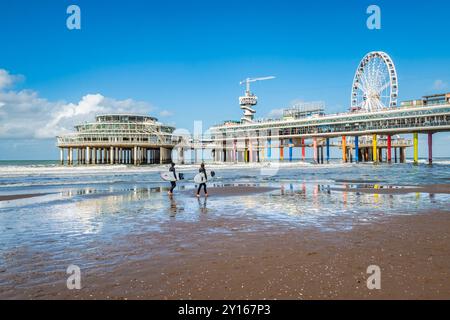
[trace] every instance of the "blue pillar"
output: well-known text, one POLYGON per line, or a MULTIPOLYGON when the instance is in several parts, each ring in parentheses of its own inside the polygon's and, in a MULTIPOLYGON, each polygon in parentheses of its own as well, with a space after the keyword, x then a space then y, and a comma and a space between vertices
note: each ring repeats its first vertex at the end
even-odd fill
POLYGON ((271 145, 271 139, 268 139, 268 147, 267 156, 270 161, 272 153, 271 150, 272 152, 271 145))
POLYGON ((327 138, 326 141, 326 159, 327 163, 329 162, 330 158, 330 138, 327 138))
POLYGON ((359 137, 357 136, 355 136, 355 162, 358 163, 359 161, 359 137))
POLYGON ((292 145, 293 143, 292 139, 293 138, 289 139, 289 145, 290 143, 289 152, 289 161, 292 161, 293 155, 293 149, 292 145))

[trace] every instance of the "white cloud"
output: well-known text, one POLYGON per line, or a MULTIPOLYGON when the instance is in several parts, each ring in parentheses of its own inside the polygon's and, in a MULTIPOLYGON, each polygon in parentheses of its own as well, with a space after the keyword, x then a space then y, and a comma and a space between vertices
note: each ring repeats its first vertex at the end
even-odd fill
POLYGON ((275 109, 271 110, 268 114, 268 118, 281 118, 283 114, 283 109, 281 108, 279 109, 275 109))
POLYGON ((15 83, 15 82, 20 81, 23 77, 24 76, 18 75, 11 75, 7 70, 1 69, 0 70, 0 90, 9 87, 15 83))
POLYGON ((123 113, 150 114, 154 109, 150 104, 130 99, 120 100, 105 97, 99 93, 95 94, 86 94, 78 103, 67 103, 63 101, 50 101, 39 96, 37 92, 32 90, 9 91, 1 90, 13 84, 15 76, 10 75, 6 70, 0 70, 0 90, 0 138, 7 139, 49 139, 61 134, 71 132, 75 124, 94 120, 95 115, 105 113, 123 113))
POLYGON ((433 85, 433 89, 436 90, 443 90, 447 88, 448 86, 448 84, 442 80, 438 79, 439 80, 435 80, 433 85))
POLYGON ((173 112, 167 110, 163 110, 159 112, 159 116, 164 117, 168 117, 173 116, 173 112))

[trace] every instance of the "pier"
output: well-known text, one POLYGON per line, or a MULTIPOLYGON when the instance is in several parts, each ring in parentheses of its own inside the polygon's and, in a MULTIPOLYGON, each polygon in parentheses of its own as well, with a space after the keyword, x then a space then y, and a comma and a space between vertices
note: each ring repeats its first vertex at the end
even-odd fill
POLYGON ((405 105, 372 112, 359 111, 330 115, 319 114, 301 118, 260 121, 236 124, 228 122, 211 128, 211 137, 214 142, 215 147, 213 151, 215 161, 254 162, 277 160, 285 160, 285 150, 288 149, 288 159, 292 161, 293 148, 301 148, 303 161, 305 157, 305 148, 313 148, 314 161, 318 163, 324 163, 324 158, 329 161, 330 147, 337 147, 342 149, 342 162, 354 162, 368 161, 379 162, 384 161, 405 162, 405 148, 414 147, 414 162, 418 163, 418 134, 427 134, 429 152, 428 159, 432 164, 432 142, 434 132, 450 132, 450 94, 440 95, 441 100, 430 100, 425 96, 420 106, 405 105), (272 158, 273 149, 278 149, 279 159, 272 158), (411 140, 400 137, 400 135, 409 135, 411 140))

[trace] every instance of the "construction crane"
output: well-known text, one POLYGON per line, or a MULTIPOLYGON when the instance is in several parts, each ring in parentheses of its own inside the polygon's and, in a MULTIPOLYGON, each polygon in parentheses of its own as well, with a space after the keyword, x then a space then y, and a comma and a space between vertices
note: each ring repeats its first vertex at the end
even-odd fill
POLYGON ((249 95, 250 93, 250 83, 258 81, 269 80, 276 78, 273 76, 268 76, 266 77, 252 78, 248 78, 240 82, 240 85, 244 84, 245 82, 246 86, 246 93, 247 91, 249 95))
POLYGON ((268 77, 252 78, 248 78, 240 82, 240 85, 246 84, 245 96, 239 97, 240 106, 244 113, 243 117, 241 118, 241 122, 245 123, 249 123, 253 121, 254 115, 256 112, 252 107, 257 104, 257 96, 251 93, 250 88, 250 83, 254 82, 259 81, 274 79, 274 76, 266 76, 268 77))

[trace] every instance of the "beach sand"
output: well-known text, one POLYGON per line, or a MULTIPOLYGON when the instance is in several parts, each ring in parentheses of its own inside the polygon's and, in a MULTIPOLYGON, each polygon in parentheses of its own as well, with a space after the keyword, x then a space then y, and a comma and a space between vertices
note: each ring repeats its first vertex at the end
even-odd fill
POLYGON ((326 232, 316 228, 280 226, 275 223, 265 227, 265 231, 252 231, 247 227, 257 223, 244 217, 233 219, 208 219, 207 215, 195 224, 181 221, 174 221, 159 233, 127 235, 128 248, 115 244, 102 248, 102 254, 120 256, 116 264, 108 266, 99 265, 82 271, 82 290, 67 290, 65 281, 67 277, 64 270, 48 274, 48 284, 28 287, 4 287, 0 294, 0 298, 53 299, 314 299, 450 299, 450 212, 432 211, 414 215, 388 216, 366 225, 358 225, 350 230, 326 232), (366 285, 367 277, 366 270, 369 265, 378 265, 381 269, 381 290, 369 290, 366 285), (213 233, 203 232, 212 227, 226 229, 230 233, 213 233))
POLYGON ((3 201, 7 201, 23 199, 37 197, 41 196, 48 195, 48 193, 37 193, 33 194, 20 194, 4 195, 0 195, 0 202, 3 201))

